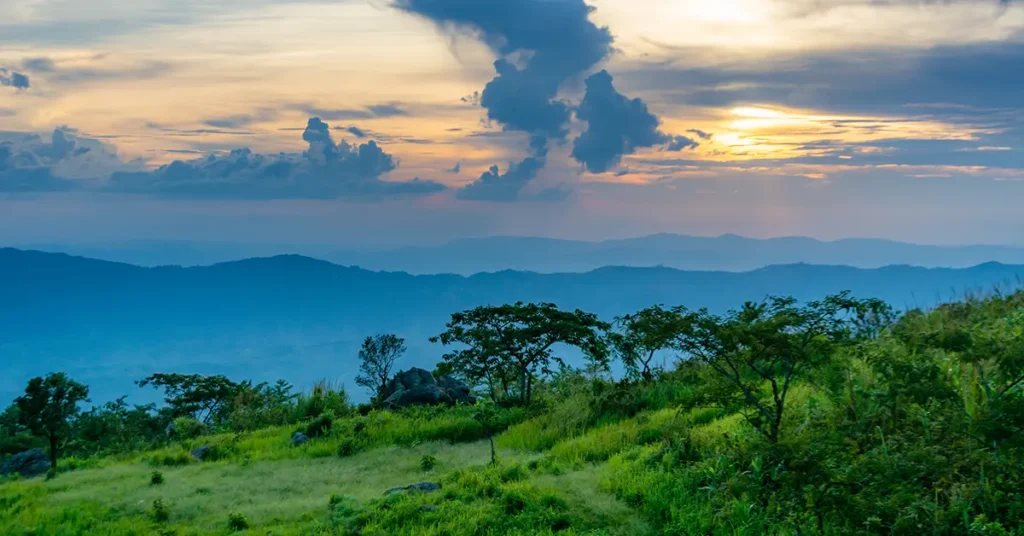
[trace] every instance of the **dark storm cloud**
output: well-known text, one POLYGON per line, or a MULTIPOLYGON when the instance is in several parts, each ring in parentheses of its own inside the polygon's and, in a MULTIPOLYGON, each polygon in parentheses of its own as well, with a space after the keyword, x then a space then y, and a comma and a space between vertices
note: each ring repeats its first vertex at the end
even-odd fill
POLYGON ((647 148, 667 143, 669 150, 676 151, 696 146, 696 142, 682 136, 669 136, 659 130, 659 119, 648 111, 647 105, 639 98, 630 99, 614 89, 612 76, 603 70, 586 79, 586 93, 576 112, 577 118, 588 123, 587 129, 574 142, 572 157, 584 165, 587 170, 594 173, 603 173, 617 166, 623 155, 633 154, 637 148, 647 148))
POLYGON ((467 33, 481 40, 500 58, 495 63, 497 75, 479 96, 479 102, 487 110, 488 118, 510 129, 560 138, 566 134, 564 127, 570 116, 568 105, 556 100, 560 86, 569 79, 580 76, 611 54, 613 38, 608 28, 599 27, 588 19, 593 9, 582 0, 499 0, 488 2, 473 0, 396 0, 395 4, 399 9, 422 16, 434 22, 445 31, 467 33))
POLYGON ((342 141, 337 143, 332 139, 329 125, 318 117, 309 120, 301 138, 310 145, 304 153, 267 155, 252 153, 248 148, 236 149, 225 155, 213 155, 193 161, 176 161, 150 172, 130 173, 115 173, 111 178, 111 190, 175 197, 222 199, 320 199, 345 198, 376 199, 395 196, 425 195, 444 190, 445 186, 432 181, 417 179, 401 182, 384 181, 380 178, 397 167, 397 161, 373 141, 354 146, 342 141))
POLYGON ((21 73, 0 67, 0 86, 11 87, 21 90, 29 88, 31 84, 29 77, 21 73))

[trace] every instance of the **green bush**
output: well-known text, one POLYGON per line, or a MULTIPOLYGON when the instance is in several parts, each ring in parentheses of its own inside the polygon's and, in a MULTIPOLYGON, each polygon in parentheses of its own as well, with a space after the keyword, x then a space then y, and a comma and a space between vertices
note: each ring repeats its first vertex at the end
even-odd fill
POLYGON ((161 499, 155 499, 150 510, 150 517, 157 523, 166 523, 170 517, 169 510, 161 499))
POLYGON ((165 481, 164 477, 162 472, 158 471, 152 471, 150 479, 150 484, 155 486, 158 485, 162 485, 165 481))
POLYGON ((179 439, 194 439, 210 433, 209 426, 202 422, 192 417, 179 417, 173 420, 173 437, 179 439))
POLYGON ((422 456, 419 464, 420 468, 423 472, 427 472, 431 471, 436 467, 437 463, 436 457, 429 455, 422 456))
POLYGON ((238 531, 247 530, 250 526, 245 516, 240 513, 230 513, 228 519, 228 529, 231 531, 238 531))

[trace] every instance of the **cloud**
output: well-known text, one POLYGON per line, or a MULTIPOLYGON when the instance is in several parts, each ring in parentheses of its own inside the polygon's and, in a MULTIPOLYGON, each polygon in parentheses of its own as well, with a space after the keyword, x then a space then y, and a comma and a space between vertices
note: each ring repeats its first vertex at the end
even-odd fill
POLYGON ((699 142, 684 136, 678 135, 670 136, 670 141, 665 147, 666 151, 676 152, 688 149, 693 149, 699 146, 699 142))
POLYGON ((504 174, 500 173, 499 166, 493 166, 476 181, 466 186, 457 192, 457 197, 462 200, 496 202, 509 202, 518 200, 522 190, 531 180, 535 178, 539 170, 543 168, 544 164, 543 160, 535 157, 528 157, 521 162, 510 164, 508 169, 504 174))
POLYGON ((588 128, 575 140, 571 156, 584 165, 587 170, 594 173, 603 173, 618 165, 623 155, 632 154, 638 149, 668 143, 670 151, 697 145, 693 141, 681 136, 671 137, 659 131, 659 119, 648 111, 647 105, 639 98, 629 99, 614 88, 612 75, 603 70, 586 79, 586 93, 576 112, 577 118, 588 123, 588 128))
POLYGON ((447 172, 454 174, 459 174, 461 171, 461 162, 456 162, 456 164, 447 172))
POLYGON ((688 129, 687 132, 695 134, 699 138, 706 141, 711 140, 713 136, 713 134, 697 129, 688 129))
POLYGON ((564 126, 570 116, 568 105, 556 100, 559 89, 567 80, 583 74, 609 56, 612 51, 613 38, 608 28, 599 27, 588 19, 593 9, 582 0, 499 0, 488 2, 473 0, 395 0, 394 5, 400 9, 427 18, 449 33, 461 32, 470 34, 483 42, 500 58, 494 63, 497 75, 483 90, 478 102, 487 110, 488 117, 510 129, 557 138, 566 136, 564 126))
POLYGON ((256 154, 245 148, 236 149, 225 155, 214 155, 191 161, 176 161, 152 171, 131 173, 113 173, 109 189, 114 191, 174 197, 224 199, 332 199, 336 198, 377 199, 388 197, 426 195, 445 190, 444 186, 433 181, 418 179, 400 182, 385 181, 380 178, 397 167, 397 161, 373 141, 354 146, 342 141, 336 143, 331 136, 330 125, 315 116, 309 120, 301 138, 309 144, 304 153, 284 153, 272 155, 256 154))
POLYGON ((331 109, 323 108, 307 103, 292 105, 292 108, 312 116, 321 118, 327 121, 346 121, 360 119, 384 118, 411 115, 408 111, 398 103, 391 103, 370 105, 363 108, 345 109, 331 109))
POLYGON ((344 130, 358 138, 366 138, 367 134, 364 130, 359 128, 355 126, 351 126, 344 130))
POLYGON ((39 57, 35 58, 28 58, 22 61, 22 68, 31 72, 52 72, 56 70, 56 64, 52 59, 44 57, 39 57))
POLYGON ((31 85, 29 77, 21 73, 0 67, 0 86, 11 87, 20 90, 28 89, 31 85))
POLYGON ((0 192, 49 192, 74 190, 84 187, 87 181, 80 180, 93 173, 102 173, 113 165, 121 165, 115 155, 97 140, 79 137, 76 130, 66 127, 57 127, 46 140, 37 135, 14 135, 0 141, 0 192))

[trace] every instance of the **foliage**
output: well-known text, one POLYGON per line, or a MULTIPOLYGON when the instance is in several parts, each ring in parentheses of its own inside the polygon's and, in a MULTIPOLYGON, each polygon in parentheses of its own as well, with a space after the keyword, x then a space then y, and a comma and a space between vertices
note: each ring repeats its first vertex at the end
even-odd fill
POLYGON ((23 395, 15 400, 21 424, 35 435, 46 440, 48 445, 52 473, 55 474, 62 444, 68 440, 71 430, 71 421, 80 413, 79 402, 88 401, 88 387, 73 380, 63 373, 55 373, 30 380, 23 395))
POLYGON ((246 518, 243 514, 239 513, 231 513, 228 518, 228 526, 229 530, 234 531, 240 531, 249 529, 249 524, 246 518))
POLYGON ((174 417, 189 416, 208 424, 220 424, 226 417, 224 410, 239 391, 240 385, 223 376, 210 376, 160 373, 152 375, 136 383, 141 387, 151 386, 164 391, 165 397, 164 401, 170 409, 174 417))
POLYGON ((506 399, 518 381, 519 402, 530 403, 534 378, 538 373, 549 374, 553 364, 564 362, 551 351, 557 343, 578 347, 592 360, 605 366, 608 358, 605 339, 600 335, 610 327, 594 315, 578 310, 572 312, 562 311, 551 303, 525 304, 520 302, 512 305, 486 306, 453 314, 443 333, 430 340, 447 346, 452 345, 465 346, 447 353, 443 358, 450 369, 473 381, 486 381, 490 389, 492 399, 497 399, 499 394, 506 399))
POLYGON ((679 317, 674 345, 678 350, 708 366, 723 380, 706 391, 708 402, 728 407, 742 407, 747 421, 773 444, 779 441, 787 398, 791 389, 807 372, 826 365, 835 352, 836 345, 846 342, 854 332, 854 321, 865 317, 871 312, 884 310, 887 306, 875 300, 859 301, 841 293, 800 307, 793 298, 772 297, 761 303, 748 302, 739 310, 730 312, 723 318, 703 310, 692 313, 681 307, 676 310, 679 317))
POLYGON ((420 461, 420 467, 423 472, 428 472, 433 471, 437 464, 437 458, 431 455, 424 455, 420 461))
POLYGON ((647 381, 651 380, 657 367, 653 362, 657 353, 671 348, 676 335, 681 330, 679 314, 659 306, 653 306, 633 314, 617 318, 615 324, 619 330, 610 334, 610 339, 619 358, 630 375, 647 381))
POLYGON ((158 471, 154 471, 151 473, 150 484, 153 485, 159 485, 163 484, 165 480, 162 472, 158 471))
POLYGON ((392 334, 380 334, 365 339, 359 352, 360 372, 356 379, 357 384, 367 388, 371 393, 375 402, 382 402, 386 395, 385 392, 388 382, 391 378, 396 361, 406 352, 405 340, 392 334))

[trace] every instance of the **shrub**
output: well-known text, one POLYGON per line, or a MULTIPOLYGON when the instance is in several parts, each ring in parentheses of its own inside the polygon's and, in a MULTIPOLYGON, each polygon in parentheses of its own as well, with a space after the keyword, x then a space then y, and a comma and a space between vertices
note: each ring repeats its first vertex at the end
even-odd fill
POLYGON ((230 513, 228 519, 228 529, 231 531, 240 531, 249 529, 249 524, 245 516, 240 513, 230 513))
POLYGON ((159 485, 163 484, 165 480, 162 472, 158 471, 154 471, 151 473, 150 484, 153 485, 159 485))
POLYGON ((437 463, 436 457, 429 455, 424 455, 420 461, 420 468, 423 472, 427 472, 432 471, 436 467, 437 463))
POLYGON ((333 426, 334 417, 333 413, 328 412, 321 415, 309 423, 306 427, 303 433, 310 438, 319 438, 329 435, 333 426))
POLYGON ((155 522, 160 523, 166 523, 169 519, 169 510, 161 499, 155 499, 152 504, 150 515, 155 522))
POLYGON ((353 455, 357 453, 359 449, 356 441, 351 438, 347 437, 340 442, 337 453, 339 457, 348 457, 353 455))
POLYGON ((187 465, 195 461, 191 454, 187 451, 179 447, 152 452, 143 458, 146 462, 153 466, 160 467, 160 466, 175 467, 187 465))
POLYGON ((209 433, 209 427, 204 423, 192 417, 178 417, 173 422, 173 437, 181 439, 194 439, 209 433))

